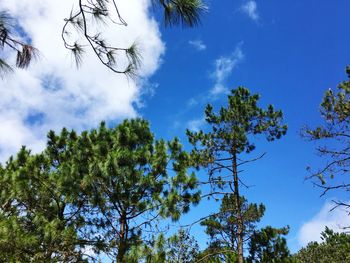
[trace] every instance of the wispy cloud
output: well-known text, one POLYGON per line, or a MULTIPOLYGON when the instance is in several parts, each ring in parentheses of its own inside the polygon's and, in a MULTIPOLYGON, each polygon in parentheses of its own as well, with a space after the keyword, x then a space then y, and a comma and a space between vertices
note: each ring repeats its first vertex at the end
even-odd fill
POLYGON ((190 40, 189 43, 191 45, 197 50, 199 51, 203 51, 206 50, 207 46, 204 44, 202 40, 190 40))
POLYGON ((347 211, 340 207, 332 211, 329 211, 334 207, 334 203, 330 202, 326 202, 319 212, 311 219, 307 222, 303 224, 298 234, 298 241, 301 246, 306 246, 309 242, 314 241, 321 242, 321 232, 324 231, 326 226, 331 229, 337 232, 345 232, 344 227, 350 226, 350 218, 347 211))
POLYGON ((215 66, 214 71, 211 75, 215 82, 214 87, 209 91, 213 95, 217 95, 228 92, 228 88, 224 85, 227 79, 230 75, 234 69, 244 58, 244 54, 241 47, 243 43, 239 43, 241 44, 238 44, 233 53, 228 56, 222 56, 217 59, 216 59, 214 64, 215 66))
POLYGON ((256 1, 252 0, 248 0, 250 1, 246 1, 241 7, 241 11, 250 17, 252 20, 257 21, 259 20, 259 14, 257 9, 257 5, 256 1))
POLYGON ((193 108, 198 107, 202 107, 209 102, 218 99, 221 95, 226 94, 230 91, 226 84, 228 78, 236 67, 242 62, 244 58, 244 54, 242 48, 243 42, 239 42, 230 54, 226 56, 221 56, 214 60, 213 67, 209 76, 213 81, 213 86, 208 90, 198 93, 193 97, 188 99, 186 103, 186 107, 182 108, 175 121, 172 126, 172 130, 185 128, 180 123, 186 123, 186 128, 192 131, 198 131, 206 124, 204 116, 200 117, 193 116, 193 108), (184 117, 190 112, 192 117, 188 118, 184 117), (179 121, 180 118, 183 121, 179 121))
POLYGON ((187 102, 187 106, 190 107, 192 107, 198 105, 200 101, 196 98, 190 98, 187 102))
POLYGON ((202 117, 203 118, 195 119, 191 120, 187 122, 187 127, 190 131, 197 132, 198 132, 205 123, 205 119, 202 117))
MULTIPOLYGON (((125 76, 112 73, 100 64, 95 56, 87 51, 81 69, 76 69, 69 53, 63 46, 60 35, 63 18, 70 14, 71 0, 52 1, 32 0, 15 1, 11 0, 1 0, 1 8, 8 10, 27 31, 28 36, 41 53, 41 59, 27 70, 18 70, 0 82, 0 162, 18 151, 21 145, 26 145, 35 151, 41 150, 45 144, 46 133, 51 129, 58 130, 64 126, 78 130, 86 129, 97 126, 100 121, 118 120, 124 118, 137 116, 137 104, 141 105, 144 84, 148 85, 146 80, 158 69, 164 48, 157 24, 148 12, 151 1, 142 1, 136 0, 122 1, 119 6, 128 22, 128 27, 123 28, 115 26, 101 28, 110 41, 112 45, 127 47, 137 38, 143 60, 139 78, 135 80, 128 80, 125 76)), ((126 61, 120 61, 121 66, 126 61)))

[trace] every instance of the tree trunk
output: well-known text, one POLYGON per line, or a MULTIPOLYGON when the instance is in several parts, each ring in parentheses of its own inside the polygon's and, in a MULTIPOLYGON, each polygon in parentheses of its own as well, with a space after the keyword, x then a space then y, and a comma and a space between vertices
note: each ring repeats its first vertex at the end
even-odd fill
POLYGON ((122 263, 126 262, 125 259, 125 255, 127 251, 127 243, 126 245, 127 239, 127 224, 126 215, 127 214, 123 213, 120 219, 120 225, 119 240, 117 256, 117 261, 118 263, 122 263))
POLYGON ((238 263, 243 263, 244 258, 243 257, 243 222, 241 208, 239 190, 239 181, 237 167, 237 158, 235 149, 234 148, 233 153, 232 165, 234 184, 234 195, 235 203, 237 210, 237 245, 238 263))

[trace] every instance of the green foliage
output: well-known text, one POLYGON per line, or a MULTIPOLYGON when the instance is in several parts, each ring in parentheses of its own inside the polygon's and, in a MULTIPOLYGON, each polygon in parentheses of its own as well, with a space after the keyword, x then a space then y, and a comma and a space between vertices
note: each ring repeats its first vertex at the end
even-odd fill
POLYGON ((312 242, 308 244, 305 248, 303 248, 294 256, 298 263, 328 263, 330 262, 335 263, 339 263, 350 262, 350 235, 346 233, 336 233, 330 229, 326 227, 325 231, 322 234, 322 243, 312 242))
MULTIPOLYGON (((169 217, 173 220, 178 220, 181 214, 188 211, 191 203, 199 203, 199 192, 193 191, 197 183, 187 172, 190 162, 189 155, 183 151, 177 138, 167 143, 162 140, 157 141, 151 132, 147 121, 137 119, 129 121, 125 121, 115 129, 107 129, 103 123, 98 130, 93 130, 83 139, 85 144, 81 158, 90 160, 83 183, 87 186, 86 190, 93 205, 100 212, 97 219, 102 226, 104 239, 111 240, 120 245, 124 243, 124 247, 119 247, 118 252, 122 251, 126 252, 130 247, 139 244, 143 228, 151 227, 154 220, 159 217, 169 217), (173 176, 169 178, 168 169, 173 170, 173 176)), ((82 159, 76 162, 81 163, 82 159)))
POLYGON ((211 244, 210 246, 203 251, 199 253, 195 261, 194 260, 195 263, 199 262, 204 263, 217 263, 228 262, 232 263, 237 262, 237 256, 236 252, 233 252, 232 249, 223 247, 219 248, 214 245, 216 244, 211 244))
MULTIPOLYGON (((350 82, 349 80, 339 84, 336 92, 330 89, 325 92, 321 106, 321 115, 324 120, 324 124, 312 129, 308 127, 305 127, 302 134, 306 139, 320 143, 324 143, 324 145, 318 147, 317 150, 318 154, 324 158, 326 162, 324 166, 316 170, 312 171, 310 167, 307 168, 311 173, 310 178, 314 178, 318 181, 315 183, 324 190, 324 194, 328 191, 335 189, 342 189, 348 192, 350 184, 346 179, 346 176, 349 175, 350 163, 349 152, 350 140, 349 141, 350 134, 350 82), (338 180, 331 180, 335 178, 339 176, 338 180)), ((349 204, 339 202, 338 205, 349 207, 349 204)), ((350 68, 346 67, 346 72, 350 79, 350 68)))
MULTIPOLYGON (((162 263, 191 263, 195 262, 198 254, 199 248, 197 241, 186 231, 181 228, 177 233, 167 238, 165 238, 163 234, 153 238, 152 242, 148 246, 144 246, 142 252, 138 258, 137 262, 162 263)), ((128 262, 132 262, 129 259, 128 262)))
POLYGON ((11 158, 4 168, 0 168, 0 185, 2 190, 0 198, 0 241, 0 253, 5 259, 24 260, 39 262, 58 261, 80 261, 87 245, 97 253, 104 252, 122 262, 130 262, 128 258, 134 258, 143 248, 148 237, 143 234, 143 230, 152 231, 158 218, 170 218, 177 221, 181 214, 189 211, 190 205, 199 203, 200 193, 195 189, 197 185, 195 175, 186 173, 190 163, 190 155, 184 151, 178 139, 167 142, 163 140, 155 140, 147 121, 139 119, 125 121, 113 129, 107 128, 103 122, 97 130, 85 131, 79 136, 73 131, 69 132, 65 129, 58 135, 51 131, 48 135, 47 149, 39 155, 32 155, 24 147, 15 158, 11 158))
MULTIPOLYGON (((246 232, 245 224, 251 219, 244 214, 254 209, 245 205, 245 200, 242 200, 239 193, 239 185, 242 181, 239 175, 238 167, 261 158, 263 155, 257 158, 245 160, 241 157, 242 154, 245 158, 247 153, 251 153, 255 148, 254 140, 256 136, 261 134, 265 136, 268 141, 272 141, 280 138, 287 132, 287 126, 282 123, 282 111, 275 111, 273 106, 269 105, 266 110, 258 107, 259 94, 251 95, 248 89, 239 87, 228 96, 228 107, 221 107, 218 113, 214 113, 213 108, 209 103, 205 110, 206 122, 210 125, 211 131, 207 132, 200 131, 196 132, 186 131, 190 142, 195 147, 191 153, 194 164, 197 168, 204 167, 208 168, 209 176, 208 182, 202 182, 211 184, 211 192, 208 196, 224 193, 220 190, 229 188, 233 196, 225 197, 231 199, 234 207, 234 215, 236 218, 236 234, 237 242, 236 246, 239 263, 243 263, 243 245, 246 232)), ((257 212, 257 218, 263 214, 263 207, 255 207, 255 212, 257 212)), ((210 223, 217 228, 221 227, 215 220, 210 223)), ((211 228, 207 229, 211 234, 211 228)), ((230 240, 231 245, 235 242, 230 240)))
POLYGON ((205 108, 206 121, 213 128, 211 132, 205 133, 202 131, 198 132, 193 132, 187 131, 190 141, 193 145, 200 144, 203 148, 196 148, 197 152, 203 155, 200 164, 207 165, 214 161, 216 156, 224 152, 232 154, 239 154, 243 152, 250 152, 256 148, 251 139, 258 134, 264 134, 269 142, 279 138, 286 133, 287 126, 281 124, 282 120, 282 111, 275 111, 273 106, 270 104, 266 110, 258 107, 257 103, 259 99, 259 95, 255 94, 251 96, 248 89, 240 87, 232 91, 228 98, 228 108, 221 107, 218 114, 213 113, 213 108, 210 104, 205 108))
POLYGON ((203 166, 209 168, 209 179, 213 186, 221 188, 231 181, 229 176, 223 177, 222 174, 225 170, 231 174, 235 173, 233 168, 250 162, 250 160, 240 162, 232 163, 235 158, 237 161, 237 156, 242 153, 249 153, 255 149, 255 145, 253 140, 257 135, 263 134, 269 142, 280 138, 287 132, 287 126, 282 123, 282 111, 275 111, 273 106, 269 105, 266 110, 258 107, 259 94, 251 95, 248 89, 241 87, 232 91, 228 98, 228 107, 221 107, 217 114, 213 112, 213 108, 210 104, 205 108, 206 122, 211 126, 211 131, 206 133, 202 131, 196 132, 186 131, 190 142, 194 147, 192 154, 194 160, 197 167, 203 166))
POLYGON ((23 147, 15 159, 11 158, 0 172, 1 197, 0 202, 0 257, 3 261, 24 262, 39 262, 78 261, 82 261, 83 252, 78 250, 79 246, 83 247, 84 243, 78 239, 77 230, 82 223, 82 218, 75 213, 81 208, 71 199, 70 188, 65 187, 63 180, 57 171, 51 165, 50 155, 43 154, 37 155, 31 155, 30 152, 23 147))
MULTIPOLYGON (((287 235, 289 231, 288 227, 278 229, 268 226, 259 230, 254 230, 255 227, 252 221, 250 235, 245 236, 249 243, 248 249, 249 255, 245 258, 244 262, 251 263, 255 262, 266 263, 298 263, 297 259, 292 257, 286 243, 286 239, 282 235, 287 235)), ((219 238, 215 241, 211 243, 207 249, 200 253, 195 262, 206 262, 210 263, 225 262, 237 262, 237 254, 232 250, 232 246, 230 243, 235 242, 237 235, 233 229, 233 241, 231 242, 229 234, 224 234, 222 229, 227 229, 231 226, 226 222, 225 227, 219 227, 220 224, 216 223, 214 224, 217 230, 217 235, 219 238)), ((253 214, 259 214, 256 210, 253 214)))
POLYGON ((255 229, 257 223, 264 214, 265 208, 262 204, 258 205, 256 204, 249 204, 244 197, 240 197, 240 212, 235 203, 235 199, 234 195, 225 195, 223 199, 218 213, 201 222, 201 225, 206 227, 206 232, 210 238, 210 247, 214 247, 222 250, 229 249, 233 252, 237 250, 237 245, 238 213, 240 213, 243 221, 243 234, 242 236, 244 240, 249 240, 255 229))
MULTIPOLYGON (((170 26, 178 24, 183 24, 181 25, 192 27, 196 25, 200 22, 200 17, 201 13, 206 11, 207 9, 204 3, 200 0, 158 0, 159 4, 163 7, 164 11, 164 18, 165 24, 170 26)), ((157 1, 153 0, 155 2, 157 1)))
POLYGON ((167 240, 166 251, 166 262, 173 263, 190 263, 195 262, 195 258, 198 256, 199 247, 196 240, 185 230, 181 229, 178 233, 172 236, 167 240))
POLYGON ((252 236, 249 243, 249 255, 247 259, 248 263, 252 262, 269 263, 284 263, 291 262, 290 252, 287 246, 286 240, 282 235, 287 235, 289 231, 288 227, 278 229, 268 226, 255 232, 252 236))
MULTIPOLYGON (((5 47, 11 50, 16 53, 16 66, 20 68, 27 68, 32 60, 37 57, 38 51, 32 46, 17 39, 15 35, 15 23, 9 13, 5 11, 0 11, 0 51, 4 51, 5 47)), ((11 65, 4 58, 0 58, 0 74, 11 72, 13 69, 11 65)))
MULTIPOLYGON (((322 109, 321 108, 321 113, 325 120, 335 124, 339 124, 349 120, 350 116, 350 102, 349 98, 350 94, 350 81, 344 81, 338 85, 338 92, 335 93, 331 90, 326 91, 321 105, 322 109)), ((350 79, 350 67, 346 67, 346 73, 350 79)), ((332 134, 319 134, 325 136, 329 136, 332 134)))

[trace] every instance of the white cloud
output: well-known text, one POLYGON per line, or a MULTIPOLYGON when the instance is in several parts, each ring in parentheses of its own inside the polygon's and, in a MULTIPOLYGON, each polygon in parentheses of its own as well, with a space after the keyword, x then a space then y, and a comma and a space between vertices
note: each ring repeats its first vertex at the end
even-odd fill
POLYGON ((190 98, 187 102, 187 107, 191 107, 195 106, 199 104, 199 100, 196 98, 190 98))
POLYGON ((143 87, 147 80, 159 67, 164 49, 157 23, 149 14, 150 0, 131 0, 118 2, 119 10, 128 24, 128 28, 116 25, 103 28, 110 44, 118 46, 128 46, 136 39, 140 46, 142 57, 142 66, 138 80, 127 79, 124 75, 116 75, 100 64, 98 60, 90 51, 86 52, 81 69, 76 69, 70 54, 63 46, 60 34, 65 17, 69 15, 72 4, 71 0, 50 1, 40 0, 0 0, 1 9, 9 11, 23 27, 35 46, 40 50, 41 58, 27 70, 18 70, 0 82, 0 161, 4 161, 11 154, 16 153, 21 145, 26 145, 36 151, 41 150, 45 142, 46 134, 49 129, 59 130, 64 126, 79 130, 97 126, 101 120, 113 120, 136 116, 137 112, 134 105, 140 105, 143 87))
MULTIPOLYGON (((190 98, 187 102, 187 107, 184 112, 187 112, 196 106, 205 104, 209 101, 217 99, 220 95, 229 93, 229 89, 227 88, 226 83, 227 79, 235 68, 242 62, 244 58, 244 54, 242 50, 243 41, 237 44, 234 50, 230 55, 226 56, 222 56, 216 59, 214 63, 214 68, 210 76, 214 80, 214 84, 212 88, 204 93, 197 94, 195 97, 190 98)), ((192 131, 197 132, 204 126, 206 122, 204 117, 200 117, 202 118, 193 119, 186 122, 186 127, 192 131)), ((173 126, 175 130, 181 126, 179 121, 175 121, 173 126)))
POLYGON ((190 40, 189 43, 191 45, 196 49, 199 51, 203 51, 206 50, 207 46, 204 44, 202 40, 190 40))
POLYGON ((341 232, 346 231, 342 228, 350 225, 350 217, 347 211, 343 208, 339 207, 332 211, 330 211, 334 206, 334 202, 326 202, 319 212, 310 220, 308 222, 304 223, 299 231, 298 236, 298 240, 301 246, 306 246, 309 242, 314 241, 321 242, 321 237, 320 233, 325 230, 326 226, 331 229, 337 232, 341 232))
POLYGON ((244 55, 242 50, 241 47, 242 43, 239 43, 232 54, 228 56, 222 56, 215 61, 215 67, 214 71, 211 76, 215 81, 214 87, 210 90, 211 95, 216 95, 224 93, 227 93, 228 89, 225 86, 225 82, 226 80, 230 75, 235 67, 244 59, 244 55))
POLYGON ((205 123, 205 119, 203 118, 198 118, 200 119, 195 119, 188 121, 187 126, 189 130, 194 132, 198 132, 205 123))
POLYGON ((210 94, 211 92, 211 95, 225 94, 228 93, 228 88, 221 84, 222 83, 219 83, 215 84, 213 88, 212 87, 210 94))
POLYGON ((259 20, 259 16, 257 8, 257 4, 256 1, 252 0, 250 0, 243 4, 241 7, 242 12, 249 16, 252 20, 257 21, 259 20))

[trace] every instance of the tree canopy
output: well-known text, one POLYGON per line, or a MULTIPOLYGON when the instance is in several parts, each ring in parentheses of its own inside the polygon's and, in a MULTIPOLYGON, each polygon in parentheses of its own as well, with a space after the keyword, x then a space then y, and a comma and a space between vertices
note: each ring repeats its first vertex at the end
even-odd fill
POLYGON ((270 226, 266 227, 254 232, 249 242, 249 255, 246 262, 253 263, 251 262, 270 263, 285 263, 292 262, 291 254, 287 246, 286 240, 283 236, 287 235, 289 231, 289 227, 279 228, 274 228, 270 226))
POLYGON ((295 256, 297 262, 304 263, 326 263, 330 262, 334 263, 349 262, 350 260, 350 235, 346 233, 336 233, 332 230, 326 227, 325 231, 323 231, 321 235, 322 242, 310 242, 306 247, 301 249, 295 256))
MULTIPOLYGON (((210 247, 214 247, 223 251, 229 249, 232 251, 237 251, 238 224, 237 220, 238 216, 238 211, 233 194, 223 196, 219 212, 202 221, 201 225, 206 227, 206 232, 210 238, 210 247)), ((264 213, 265 209, 264 205, 250 204, 247 201, 244 197, 240 197, 240 211, 243 223, 243 242, 250 240, 251 236, 254 232, 256 225, 260 220, 264 213)))
MULTIPOLYGON (((348 233, 335 233, 327 228, 322 235, 323 243, 313 242, 294 255, 290 254, 285 237, 290 228, 256 227, 265 211, 264 204, 251 204, 240 193, 241 178, 238 167, 262 158, 264 154, 252 159, 245 159, 255 149, 254 140, 256 135, 264 135, 269 142, 280 138, 286 133, 287 127, 283 122, 282 113, 269 105, 266 111, 258 106, 259 95, 252 95, 246 88, 239 88, 228 95, 229 103, 227 108, 222 107, 217 115, 210 104, 206 109, 207 120, 212 131, 186 132, 194 147, 191 152, 185 151, 177 138, 168 141, 156 139, 146 120, 140 119, 125 120, 115 127, 110 129, 103 121, 98 128, 78 133, 63 128, 59 134, 53 131, 48 132, 46 148, 40 153, 34 154, 24 146, 0 168, 0 262, 97 262, 100 254, 106 256, 117 262, 273 262, 279 263, 316 262, 348 262, 348 233), (202 197, 198 187, 209 182, 212 187, 207 197, 223 195, 219 212, 207 215, 201 223, 210 239, 208 247, 200 252, 196 239, 183 229, 171 236, 158 231, 163 227, 167 229, 167 220, 176 221, 194 205, 198 204, 202 197), (208 182, 199 182, 193 168, 205 167, 209 172, 208 182)), ((345 95, 338 94, 339 101, 345 95)))
MULTIPOLYGON (((334 207, 328 213, 337 208, 346 214, 327 215, 328 202, 315 217, 311 217, 323 200, 313 201, 304 196, 299 185, 296 193, 291 187, 302 175, 294 165, 300 164, 305 153, 291 136, 286 148, 281 148, 276 162, 267 167, 250 170, 250 164, 265 157, 264 143, 278 140, 286 135, 287 129, 282 111, 269 104, 261 105, 260 96, 243 87, 227 91, 226 82, 238 64, 251 50, 251 44, 243 48, 242 41, 226 55, 217 54, 229 49, 243 30, 228 30, 227 23, 244 22, 228 16, 220 22, 225 6, 212 6, 214 15, 208 18, 209 26, 196 32, 196 38, 187 34, 164 35, 160 42, 157 21, 168 27, 179 26, 192 28, 200 24, 203 12, 207 10, 204 0, 136 0, 131 1, 103 0, 74 0, 56 4, 47 1, 3 0, 0 9, 0 77, 16 68, 27 69, 40 54, 40 49, 50 57, 47 66, 27 71, 18 70, 18 75, 3 82, 0 104, 0 158, 17 147, 18 152, 0 164, 0 262, 39 262, 197 263, 201 262, 266 263, 330 263, 350 262, 350 220, 349 179, 350 161, 350 66, 346 67, 347 78, 334 88, 325 91, 320 106, 320 123, 307 125, 301 132, 303 137, 314 144, 320 161, 307 167, 308 178, 321 192, 321 196, 333 194, 334 207), (134 116, 144 93, 140 88, 153 89, 153 81, 147 77, 159 67, 166 41, 171 73, 162 72, 161 82, 180 72, 186 84, 206 87, 205 76, 194 81, 190 76, 202 75, 205 64, 195 68, 192 63, 211 61, 216 57, 210 76, 215 85, 209 85, 208 95, 196 88, 189 93, 197 92, 183 109, 171 118, 170 133, 175 133, 178 124, 195 117, 196 109, 206 98, 212 102, 205 107, 204 118, 188 121, 187 127, 194 123, 201 125, 185 132, 190 144, 182 145, 179 138, 157 139, 147 120, 140 118, 120 120, 120 116, 134 116), (286 222, 295 226, 299 219, 307 220, 297 235, 300 242, 319 239, 319 225, 328 225, 321 234, 321 241, 311 242, 292 255, 286 240, 297 246, 295 238, 288 240, 289 226, 277 228, 262 221, 265 210, 264 199, 275 204, 271 222, 286 219, 297 207, 299 215, 286 222), (56 34, 63 50, 72 54, 77 66, 90 64, 92 68, 84 67, 81 74, 66 71, 66 64, 55 66, 50 62, 63 59, 47 33, 56 23, 57 14, 63 18, 56 34), (62 122, 82 130, 90 125, 96 128, 77 132, 73 130, 49 131, 43 151, 33 152, 26 146, 18 147, 18 143, 32 144, 35 150, 41 147, 43 129, 50 125, 57 128, 62 122), (117 83, 110 83, 108 72, 136 78, 131 84, 124 78, 119 82, 132 88, 117 93, 111 89, 117 83), (94 77, 100 70, 84 59, 87 54, 92 54, 94 59, 108 71, 104 80, 98 82, 94 77), (266 184, 252 195, 256 201, 249 202, 250 187, 260 172, 266 184), (196 212, 179 222, 182 217, 205 199, 209 201, 199 208, 199 221, 196 212), (148 42, 143 44, 126 36, 128 25, 131 33, 139 34, 148 42), (84 88, 106 86, 102 93, 93 89, 84 95, 84 88), (278 177, 279 173, 294 174, 297 179, 278 177), (100 116, 105 116, 110 122, 95 123, 100 116), (227 104, 220 106, 221 96, 227 96, 227 104), (226 36, 219 48, 217 39, 223 40, 222 27, 226 36), (123 9, 136 17, 128 18, 123 9), (313 209, 308 206, 305 201, 312 201, 313 209)), ((324 73, 323 66, 310 69, 314 64, 295 44, 308 39, 304 32, 299 41, 290 41, 286 34, 299 31, 288 19, 275 19, 263 30, 266 37, 254 54, 257 60, 249 66, 252 71, 249 77, 264 76, 263 83, 281 83, 291 97, 283 98, 276 88, 266 92, 283 103, 294 124, 295 111, 309 117, 305 105, 311 105, 314 101, 301 101, 299 94, 315 97, 314 88, 296 90, 295 95, 288 92, 300 75, 295 62, 300 66, 305 83, 310 83, 309 75, 324 73), (302 54, 296 59, 281 60, 282 49, 260 56, 259 52, 275 46, 292 49, 291 56, 302 54), (278 42, 269 36, 286 27, 278 42), (255 71, 262 66, 276 69, 271 75, 265 68, 258 76, 255 71), (293 71, 294 79, 288 77, 285 68, 293 71), (281 68, 280 62, 289 62, 281 68)), ((241 0, 229 6, 260 26, 271 12, 285 14, 284 9, 268 6, 263 9, 253 0, 241 0)), ((152 118, 172 110, 172 102, 182 103, 186 96, 179 91, 175 96, 167 91, 161 94, 163 101, 156 99, 157 108, 143 113, 152 118)), ((337 62, 343 53, 332 53, 327 62, 337 62)), ((326 29, 334 29, 336 25, 333 20, 327 21, 326 29)), ((300 4, 287 6, 291 10, 300 10, 300 4)), ((324 7, 313 13, 330 12, 324 7)), ((322 36, 313 42, 321 43, 326 37, 322 36)), ((323 54, 321 49, 309 54, 323 54)), ((316 20, 322 29, 324 21, 316 20)), ((248 81, 244 73, 239 79, 248 81)), ((311 12, 304 12, 306 21, 311 12)), ((334 43, 327 41, 328 50, 334 43)), ((337 12, 338 17, 348 17, 337 12)), ((347 43, 344 38, 337 43, 347 43)))
POLYGON ((64 130, 57 136, 52 130, 48 135, 47 148, 42 153, 33 155, 23 147, 16 158, 11 158, 0 171, 0 184, 2 188, 0 203, 0 223, 3 227, 0 232, 0 253, 4 258, 19 261, 70 261, 89 260, 89 255, 85 252, 88 248, 96 253, 103 253, 120 262, 129 262, 127 257, 134 258, 138 247, 146 246, 153 240, 143 232, 152 233, 159 218, 169 218, 177 221, 181 214, 189 211, 190 205, 199 203, 200 193, 196 189, 197 183, 195 175, 186 173, 190 164, 189 154, 183 151, 178 139, 167 142, 163 140, 155 140, 147 121, 139 119, 125 121, 113 129, 107 128, 103 122, 97 130, 85 131, 78 135, 73 131, 64 130))

